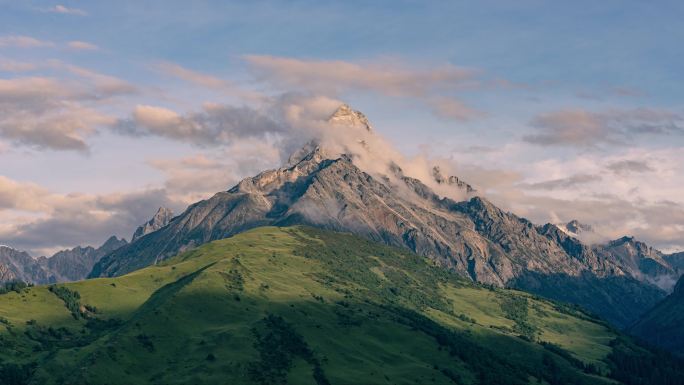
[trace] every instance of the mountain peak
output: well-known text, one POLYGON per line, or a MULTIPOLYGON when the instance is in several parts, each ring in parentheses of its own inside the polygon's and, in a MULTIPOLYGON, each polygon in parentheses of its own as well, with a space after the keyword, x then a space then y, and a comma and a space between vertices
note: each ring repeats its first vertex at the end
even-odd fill
POLYGON ((616 246, 626 244, 633 244, 637 243, 634 236, 624 236, 622 237, 611 241, 608 243, 612 246, 616 246))
POLYGON ((462 190, 464 190, 468 193, 472 193, 476 191, 471 185, 461 180, 457 177, 452 175, 447 177, 442 174, 439 166, 434 166, 432 169, 432 176, 436 183, 440 184, 444 184, 457 187, 462 190))
POLYGON ((573 219, 565 225, 565 227, 568 231, 573 233, 575 234, 579 234, 585 231, 593 231, 593 227, 590 225, 584 224, 575 219, 573 219))
POLYGON ((167 225, 173 217, 173 213, 171 209, 164 207, 160 207, 152 218, 147 222, 136 229, 136 230, 132 237, 131 242, 132 242, 141 237, 157 230, 167 225))
POLYGON ((343 104, 329 117, 328 122, 333 124, 356 127, 361 127, 370 132, 372 131, 372 127, 369 122, 366 116, 362 113, 358 111, 354 110, 347 104, 343 104))
POLYGON ((127 243, 128 242, 124 239, 113 235, 105 241, 100 247, 99 250, 113 250, 127 243))

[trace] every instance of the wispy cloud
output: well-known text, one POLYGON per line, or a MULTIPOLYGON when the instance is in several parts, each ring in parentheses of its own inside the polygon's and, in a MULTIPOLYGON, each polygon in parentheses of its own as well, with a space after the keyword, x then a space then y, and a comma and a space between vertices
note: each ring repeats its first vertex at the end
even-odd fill
POLYGON ((100 49, 97 45, 90 43, 82 41, 71 41, 67 43, 67 47, 72 50, 81 51, 96 51, 100 49))
POLYGON ((416 99, 424 103, 437 115, 444 118, 463 120, 478 116, 479 112, 452 95, 457 92, 480 87, 479 71, 455 66, 449 64, 430 68, 415 68, 402 65, 392 61, 380 61, 361 63, 337 60, 309 60, 261 55, 248 55, 244 57, 257 78, 283 90, 298 90, 330 96, 337 96, 343 93, 365 91, 385 96, 416 99))
POLYGON ((648 162, 639 160, 627 159, 629 160, 624 160, 613 162, 607 165, 607 169, 619 175, 626 175, 636 173, 644 173, 656 171, 648 162))
POLYGON ((162 107, 143 105, 136 106, 131 117, 120 121, 115 126, 115 130, 123 134, 138 136, 157 136, 205 146, 216 146, 229 144, 236 139, 247 137, 260 137, 282 131, 282 127, 270 118, 251 108, 207 104, 202 111, 181 115, 172 110, 162 107))
POLYGON ((53 42, 40 40, 33 37, 20 35, 9 35, 5 36, 0 36, 0 47, 8 47, 29 48, 50 47, 54 47, 55 45, 53 42))
POLYGON ((147 163, 165 175, 164 188, 171 199, 189 204, 208 197, 219 191, 224 191, 236 184, 242 178, 253 175, 277 165, 280 159, 278 148, 264 141, 252 138, 247 138, 233 144, 214 154, 204 153, 170 159, 150 159, 147 163))
POLYGON ((39 66, 33 63, 7 59, 0 59, 0 71, 9 72, 25 72, 32 71, 38 68, 39 66))
POLYGON ((155 68, 165 74, 193 84, 194 85, 206 88, 239 98, 244 102, 259 102, 266 98, 266 96, 256 91, 246 89, 229 80, 187 68, 177 64, 165 61, 156 63, 155 68))
POLYGON ((22 249, 26 249, 38 256, 45 250, 61 249, 78 245, 97 245, 112 235, 116 235, 129 238, 134 228, 148 219, 157 207, 164 206, 171 207, 177 210, 184 206, 169 199, 164 189, 148 189, 137 191, 103 194, 61 194, 50 192, 41 197, 46 203, 45 207, 39 212, 39 216, 12 217, 10 212, 0 210, 0 219, 14 218, 9 225, 0 226, 0 242, 22 249))
POLYGON ((232 82, 207 74, 192 70, 174 63, 163 61, 156 64, 156 68, 167 74, 206 88, 219 89, 229 88, 233 87, 232 82))
POLYGON ((535 133, 524 136, 524 140, 530 143, 547 146, 594 147, 604 144, 626 144, 631 142, 638 136, 643 134, 656 135, 684 134, 684 117, 674 112, 660 109, 639 108, 641 109, 617 110, 611 110, 596 112, 578 109, 557 111, 539 116, 532 121, 531 125, 536 129, 535 133))
POLYGON ((343 90, 352 88, 358 90, 370 90, 390 96, 425 96, 435 89, 448 90, 456 90, 473 84, 477 72, 472 70, 449 65, 445 65, 439 68, 421 69, 404 68, 392 63, 369 63, 359 64, 345 61, 305 60, 282 57, 255 55, 250 55, 243 57, 254 69, 259 76, 289 88, 301 88, 317 91, 343 90))
POLYGON ((456 99, 443 97, 429 99, 428 103, 434 114, 440 117, 448 119, 464 121, 484 115, 482 113, 466 105, 461 101, 456 99))
POLYGON ((545 190, 568 189, 575 188, 581 185, 597 182, 602 180, 601 176, 588 174, 576 174, 565 178, 553 179, 534 183, 522 184, 521 187, 536 190, 545 190))
POLYGON ((101 105, 115 97, 134 93, 137 89, 125 81, 80 67, 69 65, 54 60, 44 64, 51 68, 70 73, 78 78, 72 80, 37 76, 0 79, 0 137, 16 144, 41 149, 76 151, 86 152, 89 146, 85 139, 95 132, 97 127, 114 124, 116 119, 99 109, 101 105))
POLYGON ((40 9, 44 12, 69 15, 83 16, 87 16, 88 14, 87 12, 81 9, 68 7, 63 5, 56 5, 51 7, 40 9))
POLYGON ((45 198, 50 194, 48 190, 34 183, 26 182, 19 182, 0 175, 0 211, 9 209, 31 211, 39 211, 47 209, 45 198))

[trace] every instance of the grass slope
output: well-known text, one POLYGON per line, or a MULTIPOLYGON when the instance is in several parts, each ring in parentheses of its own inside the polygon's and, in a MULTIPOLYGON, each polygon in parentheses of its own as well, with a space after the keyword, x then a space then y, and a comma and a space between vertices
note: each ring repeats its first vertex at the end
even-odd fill
MULTIPOLYGON (((623 363, 635 357, 642 361, 655 357, 615 331, 575 309, 515 291, 481 287, 468 283, 409 252, 380 245, 349 235, 301 227, 284 228, 264 227, 208 244, 162 263, 121 277, 89 280, 50 287, 40 286, 0 295, 0 384, 284 384, 613 384, 618 372, 628 375, 625 384, 653 383, 652 373, 628 374, 623 363)), ((667 362, 657 371, 668 378, 682 375, 667 362)))

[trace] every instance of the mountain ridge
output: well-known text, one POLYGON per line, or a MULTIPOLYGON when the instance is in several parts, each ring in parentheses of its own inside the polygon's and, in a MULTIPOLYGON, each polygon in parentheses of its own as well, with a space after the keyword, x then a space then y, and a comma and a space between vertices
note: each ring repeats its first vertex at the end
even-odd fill
POLYGON ((123 238, 112 236, 97 248, 90 246, 77 246, 73 248, 58 251, 50 257, 43 256, 36 258, 32 257, 28 252, 18 250, 6 245, 0 246, 0 283, 15 281, 34 284, 45 284, 80 280, 85 279, 92 269, 95 263, 101 258, 127 243, 123 238))
MULTIPOLYGON (((116 276, 162 261, 178 253, 211 241, 228 237, 251 228, 267 225, 308 225, 336 231, 350 232, 375 241, 408 248, 446 268, 457 272, 478 282, 500 286, 513 286, 542 295, 563 295, 563 284, 583 286, 589 297, 563 298, 588 307, 621 327, 629 324, 666 295, 666 290, 658 287, 655 279, 660 273, 679 274, 659 263, 665 259, 658 257, 655 265, 639 263, 647 254, 622 248, 619 255, 612 255, 613 246, 600 248, 588 247, 554 225, 537 226, 525 219, 504 211, 482 197, 473 196, 465 200, 457 200, 438 194, 420 179, 406 175, 397 162, 387 163, 383 173, 365 171, 356 164, 357 160, 373 150, 368 144, 349 152, 332 151, 312 141, 292 156, 285 166, 244 179, 231 188, 190 206, 169 224, 101 258, 88 277, 116 276), (620 310, 609 314, 618 297, 620 310), (597 298, 597 303, 585 303, 593 297, 597 298)), ((437 187, 452 179, 455 196, 467 198, 475 189, 455 177, 443 178, 439 169, 432 168, 431 181, 437 187)), ((342 106, 342 117, 330 129, 341 129, 349 122, 351 131, 358 128, 366 135, 373 135, 369 124, 342 106)), ((650 249, 639 246, 636 251, 650 249)))

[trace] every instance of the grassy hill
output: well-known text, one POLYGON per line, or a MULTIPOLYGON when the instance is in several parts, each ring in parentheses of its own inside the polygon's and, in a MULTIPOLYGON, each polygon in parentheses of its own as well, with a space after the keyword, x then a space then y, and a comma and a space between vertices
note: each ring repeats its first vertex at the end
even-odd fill
POLYGON ((116 278, 16 289, 0 296, 0 384, 282 384, 609 384, 621 381, 627 384, 678 384, 684 377, 679 360, 643 349, 610 327, 571 307, 542 300, 525 293, 473 285, 411 253, 347 235, 302 227, 280 228, 264 227, 208 244, 159 264, 116 278))

